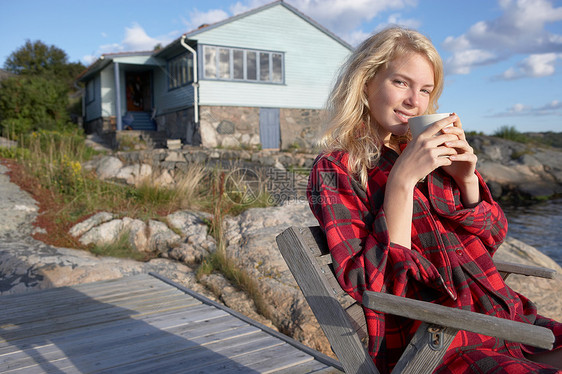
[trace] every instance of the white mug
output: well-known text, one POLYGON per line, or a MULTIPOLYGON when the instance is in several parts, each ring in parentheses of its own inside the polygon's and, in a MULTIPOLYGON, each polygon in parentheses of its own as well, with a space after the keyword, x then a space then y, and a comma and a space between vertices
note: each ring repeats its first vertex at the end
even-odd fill
POLYGON ((439 120, 449 117, 451 113, 438 113, 434 114, 431 114, 418 116, 409 118, 408 122, 413 138, 417 137, 421 133, 429 126, 439 120))

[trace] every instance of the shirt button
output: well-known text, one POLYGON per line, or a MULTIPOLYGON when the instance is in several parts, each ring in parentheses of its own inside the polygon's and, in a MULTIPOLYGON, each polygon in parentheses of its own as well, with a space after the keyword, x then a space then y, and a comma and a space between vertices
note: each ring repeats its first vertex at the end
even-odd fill
POLYGON ((456 252, 458 256, 463 256, 463 251, 461 249, 457 249, 456 252))

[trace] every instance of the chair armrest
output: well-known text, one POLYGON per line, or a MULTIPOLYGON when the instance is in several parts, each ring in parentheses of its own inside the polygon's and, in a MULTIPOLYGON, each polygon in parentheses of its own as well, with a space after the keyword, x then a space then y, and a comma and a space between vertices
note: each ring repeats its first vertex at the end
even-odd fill
POLYGON ((557 273, 556 270, 551 269, 547 268, 528 265, 519 264, 498 260, 494 260, 494 264, 499 272, 511 273, 512 274, 519 274, 529 276, 533 276, 545 278, 550 279, 554 279, 557 273))
POLYGON ((525 323, 508 320, 483 314, 407 298, 389 294, 370 291, 364 291, 363 296, 363 305, 367 308, 386 313, 439 325, 468 331, 537 347, 550 350, 553 346, 554 338, 552 331, 546 328, 525 323))

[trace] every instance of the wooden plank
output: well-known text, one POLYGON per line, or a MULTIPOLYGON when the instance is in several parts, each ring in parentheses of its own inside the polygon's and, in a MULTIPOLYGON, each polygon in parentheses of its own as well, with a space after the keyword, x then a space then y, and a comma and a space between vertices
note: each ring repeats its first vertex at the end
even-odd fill
POLYGON ((442 335, 442 345, 441 349, 435 350, 429 346, 430 334, 428 330, 430 325, 426 323, 422 323, 410 341, 395 367, 394 366, 393 373, 410 374, 421 374, 432 373, 442 361, 444 355, 455 337, 458 330, 451 328, 443 328, 442 335))
POLYGON ((556 277, 557 271, 552 269, 527 265, 520 264, 497 260, 494 260, 494 263, 499 272, 505 273, 518 274, 522 275, 540 277, 548 279, 553 279, 556 277))
POLYGON ((13 360, 23 357, 30 356, 34 354, 44 356, 52 352, 58 346, 70 347, 64 352, 68 354, 77 355, 83 351, 88 353, 94 350, 103 350, 115 342, 128 342, 137 339, 144 339, 156 331, 177 336, 187 337, 192 340, 201 337, 206 337, 221 332, 233 331, 245 326, 245 324, 222 311, 207 307, 204 312, 205 319, 195 318, 191 321, 183 320, 181 325, 175 324, 167 329, 160 326, 151 325, 145 321, 130 320, 106 325, 96 325, 97 329, 93 331, 75 331, 57 336, 50 334, 46 336, 35 337, 34 341, 26 340, 18 340, 10 346, 0 350, 0 364, 4 364, 9 360, 13 360))
POLYGON ((550 350, 554 342, 552 331, 546 328, 525 323, 513 321, 473 312, 420 301, 383 293, 365 291, 363 295, 363 304, 367 307, 379 311, 421 321, 468 331, 534 346, 550 350))
MULTIPOLYGON (((287 344, 266 347, 252 351, 246 351, 242 354, 235 356, 229 357, 233 364, 246 370, 252 372, 268 373, 277 370, 288 368, 304 363, 313 361, 313 357, 297 350, 293 347, 287 344)), ((228 373, 232 372, 231 368, 219 362, 213 365, 205 367, 205 370, 213 374, 228 373)), ((185 372, 186 374, 198 372, 200 369, 191 369, 185 372)))
MULTIPOLYGON (((16 308, 0 308, 0 312, 5 316, 0 319, 0 325, 5 323, 18 324, 25 324, 55 317, 59 318, 73 314, 84 313, 111 307, 115 304, 125 308, 131 305, 140 305, 148 303, 159 303, 169 300, 182 298, 183 294, 171 288, 167 290, 136 292, 128 294, 123 294, 116 298, 110 298, 96 299, 70 290, 66 292, 65 296, 74 297, 73 299, 66 299, 62 300, 58 299, 44 300, 40 303, 33 303, 23 302, 16 308)), ((192 299, 194 304, 199 303, 196 299, 192 299)))
POLYGON ((340 360, 346 372, 378 373, 377 369, 361 343, 345 311, 334 296, 330 286, 315 261, 311 253, 323 254, 327 251, 319 248, 313 236, 314 232, 307 228, 300 228, 290 227, 277 237, 277 244, 283 256, 313 311, 318 321, 329 340, 334 351, 340 360))
POLYGON ((195 369, 210 373, 213 371, 207 371, 207 367, 216 362, 220 362, 224 365, 233 365, 230 357, 234 356, 263 347, 283 344, 278 340, 273 338, 262 332, 255 332, 254 334, 244 335, 238 338, 226 339, 206 345, 200 345, 196 344, 189 347, 174 347, 174 350, 169 350, 167 354, 147 356, 143 359, 131 360, 127 363, 120 363, 113 366, 102 369, 98 373, 135 374, 141 372, 147 373, 154 372, 160 372, 169 374, 174 373, 184 373, 191 369, 195 369))
POLYGON ((55 331, 75 329, 82 326, 93 325, 113 320, 120 320, 128 318, 132 318, 136 315, 149 313, 162 312, 168 310, 175 310, 186 309, 193 305, 193 300, 179 298, 164 305, 142 305, 142 308, 133 308, 133 306, 129 306, 130 309, 119 307, 109 307, 78 314, 41 320, 19 326, 17 330, 7 331, 2 334, 2 340, 7 340, 45 334, 55 331))
POLYGON ((294 229, 298 229, 302 236, 302 240, 306 247, 308 252, 315 258, 322 258, 321 263, 331 263, 331 256, 326 240, 325 234, 319 226, 313 226, 309 227, 300 227, 294 229))
MULTIPOLYGON (((126 368, 132 373, 173 372, 183 372, 195 362, 207 373, 206 367, 217 360, 221 364, 247 372, 247 368, 237 363, 238 357, 255 364, 258 372, 260 366, 272 365, 276 357, 287 349, 291 352, 286 358, 306 356, 311 368, 325 369, 329 364, 316 361, 311 349, 299 350, 299 344, 257 323, 248 323, 248 317, 239 317, 235 313, 196 294, 187 292, 181 287, 151 276, 138 278, 148 290, 130 293, 124 292, 115 281, 109 283, 111 289, 104 291, 102 283, 85 285, 87 292, 96 296, 83 299, 84 294, 71 287, 55 292, 48 292, 51 297, 39 297, 39 293, 25 297, 10 297, 11 302, 42 299, 44 315, 39 317, 27 313, 19 320, 26 323, 5 325, 0 335, 0 372, 20 373, 24 374, 51 372, 79 373, 95 371, 123 373, 126 368), (64 298, 71 307, 65 310, 53 296, 64 298), (72 298, 76 297, 91 305, 83 305, 72 298), (264 359, 264 354, 270 350, 272 359, 264 359), (275 356, 276 347, 283 347, 275 356), (101 303, 96 297, 107 301, 101 303), (31 319, 31 323, 24 322, 31 319)), ((121 284, 131 283, 130 278, 121 284)), ((299 359, 292 364, 299 365, 299 359)), ((40 308, 41 303, 34 303, 40 308)))
POLYGON ((292 367, 312 361, 313 357, 303 352, 295 351, 294 348, 286 344, 283 345, 274 349, 267 349, 238 357, 236 361, 243 365, 246 369, 258 371, 265 373, 275 372, 277 370, 292 368, 292 367))
POLYGON ((163 300, 159 303, 121 306, 113 306, 105 304, 101 304, 98 308, 60 316, 54 315, 53 316, 47 315, 33 321, 17 321, 13 324, 20 327, 15 331, 9 331, 3 334, 4 339, 10 338, 13 333, 21 334, 25 331, 35 330, 35 334, 44 333, 61 328, 66 329, 79 326, 83 324, 88 325, 95 323, 103 322, 109 319, 119 319, 140 314, 147 313, 185 308, 196 305, 192 300, 186 300, 179 298, 172 300, 163 300))
POLYGON ((67 330, 6 342, 0 345, 0 357, 17 351, 38 350, 37 347, 48 342, 55 342, 60 345, 73 346, 85 346, 85 350, 97 341, 105 342, 114 335, 120 337, 129 336, 127 332, 143 333, 150 328, 154 328, 176 334, 189 332, 191 337, 209 333, 209 327, 225 331, 246 326, 243 322, 233 318, 225 312, 205 305, 199 305, 186 310, 160 313, 154 316, 150 315, 140 321, 134 319, 120 320, 77 328, 71 331, 67 330), (149 325, 152 327, 142 328, 149 325))
POLYGON ((0 305, 0 323, 11 316, 4 313, 21 313, 26 310, 33 310, 36 306, 53 305, 68 306, 81 303, 85 300, 94 299, 106 301, 115 300, 129 296, 147 294, 147 291, 153 290, 155 294, 159 292, 176 292, 181 293, 170 287, 162 287, 162 284, 157 287, 151 287, 154 283, 154 278, 149 282, 139 279, 143 287, 134 287, 130 285, 130 281, 120 286, 116 283, 112 285, 112 288, 105 288, 105 282, 96 283, 96 288, 92 289, 89 287, 87 292, 81 291, 80 287, 75 288, 65 287, 53 289, 57 291, 46 290, 42 292, 26 293, 14 295, 10 295, 7 297, 2 296, 2 305, 0 305))
POLYGON ((136 328, 122 334, 115 334, 100 341, 82 345, 66 344, 56 341, 40 349, 31 349, 24 354, 12 355, 0 358, 0 367, 19 368, 29 367, 40 361, 52 362, 50 361, 70 360, 72 364, 81 370, 89 371, 123 363, 134 362, 145 357, 165 356, 174 351, 186 351, 207 345, 223 345, 226 341, 230 344, 241 336, 243 340, 262 332, 254 328, 250 331, 246 329, 233 329, 229 331, 218 331, 194 338, 188 339, 151 327, 139 333, 135 332, 136 328))
POLYGON ((21 297, 35 296, 29 300, 34 300, 38 298, 55 298, 62 294, 66 293, 68 289, 78 290, 83 293, 93 296, 97 293, 106 293, 116 288, 122 292, 124 288, 132 290, 145 289, 152 287, 158 287, 165 288, 165 286, 154 281, 154 278, 147 274, 140 274, 134 276, 105 280, 71 286, 60 287, 44 289, 35 289, 21 293, 2 295, 3 303, 8 303, 13 299, 17 299, 21 297))
POLYGON ((318 362, 314 361, 310 361, 297 365, 292 366, 289 368, 280 368, 270 372, 272 373, 279 374, 306 374, 310 373, 319 374, 339 374, 343 373, 343 372, 331 366, 326 365, 324 366, 319 366, 318 362))
POLYGON ((362 342, 368 340, 368 334, 366 321, 364 311, 362 305, 358 303, 354 303, 354 304, 345 309, 355 330, 359 337, 362 342))
POLYGON ((163 281, 200 300, 204 303, 226 311, 235 317, 244 321, 249 324, 257 327, 261 330, 295 347, 299 350, 307 353, 314 357, 317 361, 337 368, 343 370, 343 369, 338 361, 311 348, 279 332, 261 324, 244 315, 234 311, 193 291, 180 285, 174 283, 158 274, 150 273, 152 275, 163 281))

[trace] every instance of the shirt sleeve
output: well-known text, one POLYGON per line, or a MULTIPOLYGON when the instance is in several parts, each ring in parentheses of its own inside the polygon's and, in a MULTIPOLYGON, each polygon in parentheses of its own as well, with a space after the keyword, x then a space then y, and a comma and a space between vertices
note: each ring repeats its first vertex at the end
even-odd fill
MULTIPOLYGON (((393 293, 405 297, 409 282, 416 281, 436 289, 443 282, 440 275, 435 267, 419 253, 397 244, 389 242, 385 214, 382 206, 374 210, 370 199, 360 185, 349 173, 344 163, 322 156, 316 162, 311 173, 307 192, 311 208, 326 235, 328 246, 332 255, 335 273, 342 288, 358 301, 362 301, 362 294, 364 290, 393 293)), ((382 171, 371 175, 371 179, 380 179, 379 187, 375 194, 384 194, 384 187, 386 183, 386 176, 382 171)))
POLYGON ((453 179, 440 170, 430 174, 429 184, 429 194, 431 203, 438 214, 460 226, 470 234, 477 236, 488 249, 492 255, 503 242, 506 236, 508 226, 506 218, 500 206, 494 201, 488 188, 481 175, 476 171, 480 186, 481 200, 479 204, 472 208, 464 208, 461 203, 460 192, 453 179))

